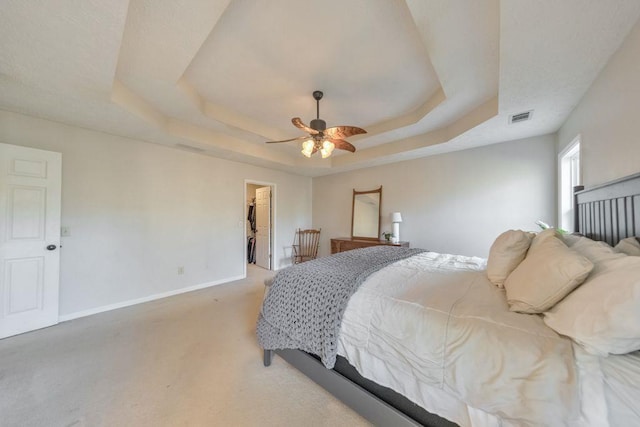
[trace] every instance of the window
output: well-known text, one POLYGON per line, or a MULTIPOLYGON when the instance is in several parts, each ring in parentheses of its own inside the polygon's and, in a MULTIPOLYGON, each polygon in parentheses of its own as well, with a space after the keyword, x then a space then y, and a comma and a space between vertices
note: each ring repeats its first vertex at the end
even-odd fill
POLYGON ((574 211, 573 187, 581 184, 580 161, 580 136, 577 136, 559 156, 559 209, 560 207, 559 218, 560 228, 569 231, 574 231, 574 211))

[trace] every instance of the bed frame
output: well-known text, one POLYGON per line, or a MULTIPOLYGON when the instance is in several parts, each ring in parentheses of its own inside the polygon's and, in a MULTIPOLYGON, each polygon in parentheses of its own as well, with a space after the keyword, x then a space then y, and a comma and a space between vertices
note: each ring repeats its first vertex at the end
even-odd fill
POLYGON ((435 427, 454 427, 458 425, 435 414, 430 413, 398 393, 363 377, 343 357, 338 356, 334 369, 326 369, 319 358, 300 350, 288 349, 264 350, 264 365, 269 367, 273 354, 276 354, 328 391, 345 404, 375 425, 383 426, 406 427, 426 426, 435 427))
POLYGON ((595 240, 604 241, 613 246, 626 237, 640 236, 640 173, 620 179, 587 189, 582 186, 575 187, 574 227, 576 232, 595 240))
MULTIPOLYGON (((404 427, 425 425, 433 427, 456 426, 452 422, 428 412, 392 390, 377 384, 360 376, 355 369, 339 356, 335 369, 326 369, 318 358, 299 350, 264 350, 264 366, 270 366, 273 354, 277 354, 375 425, 404 427)), ((594 240, 605 241, 613 246, 626 237, 640 236, 640 173, 587 189, 581 186, 574 188, 575 213, 575 231, 594 240)))

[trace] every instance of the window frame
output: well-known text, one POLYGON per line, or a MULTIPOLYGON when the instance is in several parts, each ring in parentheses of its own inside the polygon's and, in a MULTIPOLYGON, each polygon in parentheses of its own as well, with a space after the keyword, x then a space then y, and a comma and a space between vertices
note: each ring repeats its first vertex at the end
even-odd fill
POLYGON ((581 135, 577 135, 558 155, 558 227, 570 232, 575 231, 573 207, 574 201, 573 187, 582 184, 582 160, 581 135))

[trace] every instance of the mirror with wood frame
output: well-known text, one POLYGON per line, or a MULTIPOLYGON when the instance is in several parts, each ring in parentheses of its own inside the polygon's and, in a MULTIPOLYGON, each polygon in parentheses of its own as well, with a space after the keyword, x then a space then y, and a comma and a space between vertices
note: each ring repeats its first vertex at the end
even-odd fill
POLYGON ((379 240, 380 236, 381 201, 382 193, 382 185, 380 188, 368 191, 359 191, 353 190, 352 217, 352 224, 351 235, 352 239, 375 240, 379 240))

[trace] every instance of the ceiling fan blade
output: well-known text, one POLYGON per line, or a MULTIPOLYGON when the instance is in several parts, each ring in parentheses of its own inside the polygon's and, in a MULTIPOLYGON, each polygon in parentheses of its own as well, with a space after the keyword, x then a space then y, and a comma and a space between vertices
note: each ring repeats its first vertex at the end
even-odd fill
POLYGON ((316 130, 311 128, 302 122, 300 118, 296 117, 292 119, 292 121, 293 125, 300 129, 301 129, 313 135, 320 133, 316 130))
POLYGON ((277 141, 266 141, 266 143, 280 143, 285 142, 298 141, 307 139, 311 138, 308 136, 303 136, 299 137, 285 140, 277 141))
POLYGON ((337 139, 331 138, 328 140, 334 144, 336 148, 349 151, 353 153, 354 152, 356 151, 356 148, 350 143, 342 139, 337 139))
POLYGON ((324 131, 324 135, 328 136, 330 138, 343 139, 355 135, 368 133, 363 129, 358 127, 352 126, 337 126, 329 128, 324 131))

